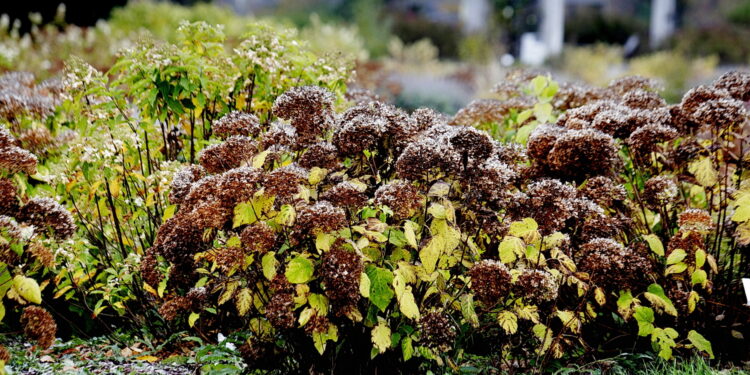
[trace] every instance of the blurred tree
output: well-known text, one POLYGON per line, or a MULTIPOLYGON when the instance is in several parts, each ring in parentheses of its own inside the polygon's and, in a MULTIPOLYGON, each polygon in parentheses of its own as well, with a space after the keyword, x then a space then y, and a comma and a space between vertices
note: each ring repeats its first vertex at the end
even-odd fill
POLYGON ((41 20, 35 20, 35 22, 44 24, 54 22, 60 5, 64 3, 65 15, 65 20, 67 23, 82 26, 94 25, 99 19, 107 19, 111 11, 114 7, 126 5, 127 0, 92 1, 86 0, 46 0, 24 1, 13 1, 7 0, 3 2, 0 13, 8 14, 11 19, 18 19, 21 23, 21 31, 25 32, 29 30, 32 24, 29 16, 32 12, 41 15, 41 20))

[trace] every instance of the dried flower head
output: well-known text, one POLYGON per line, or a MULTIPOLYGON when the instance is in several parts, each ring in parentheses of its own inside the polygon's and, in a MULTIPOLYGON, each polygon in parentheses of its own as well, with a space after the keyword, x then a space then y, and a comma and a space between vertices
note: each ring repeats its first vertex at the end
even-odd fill
POLYGON ((248 226, 241 232, 240 237, 242 244, 252 252, 255 252, 263 254, 272 249, 276 242, 276 233, 274 229, 264 222, 260 221, 248 226))
MULTIPOLYGON (((342 155, 356 155, 364 150, 371 149, 377 146, 381 139, 388 129, 386 118, 379 116, 375 116, 364 113, 351 118, 346 111, 342 116, 342 120, 338 125, 334 133, 332 142, 337 148, 342 155)), ((354 107, 348 111, 360 111, 360 108, 354 107)))
POLYGON ((296 164, 291 164, 286 166, 276 169, 266 175, 264 182, 264 186, 268 194, 277 196, 277 199, 287 200, 299 191, 299 186, 307 181, 309 172, 305 169, 296 164))
POLYGON ((3 364, 7 364, 10 360, 10 354, 5 346, 1 345, 0 346, 0 360, 1 362, 2 360, 3 364))
POLYGON ((500 299, 506 296, 511 286, 511 275, 506 266, 498 261, 494 260, 482 260, 474 265, 468 272, 471 279, 470 289, 473 291, 478 300, 482 302, 487 308, 494 306, 500 299))
POLYGON ((711 216, 706 210, 691 208, 684 211, 678 215, 678 222, 681 231, 692 231, 705 232, 709 231, 713 228, 713 224, 711 216))
POLYGON ((356 87, 349 87, 345 95, 346 100, 353 102, 355 105, 359 105, 368 104, 372 102, 381 102, 385 100, 383 98, 372 91, 364 88, 356 87))
POLYGON ((300 148, 297 144, 297 131, 291 125, 278 121, 274 121, 270 126, 268 130, 261 136, 261 147, 264 149, 268 149, 274 146, 282 146, 294 149, 300 148))
POLYGON ((32 175, 36 173, 37 157, 31 153, 19 147, 12 146, 8 147, 0 147, 0 170, 4 169, 11 173, 22 172, 28 175, 32 175))
POLYGON ((455 339, 457 335, 455 326, 451 322, 450 318, 444 314, 439 312, 430 312, 423 315, 419 320, 419 328, 421 335, 421 341, 425 346, 443 351, 448 351, 453 347, 455 339))
POLYGON ((649 156, 651 152, 656 151, 656 146, 660 143, 670 141, 678 136, 678 131, 671 127, 656 123, 651 123, 635 130, 626 141, 635 156, 639 158, 645 158, 649 156))
POLYGON ((696 109, 704 103, 722 99, 731 99, 730 94, 726 91, 714 87, 710 87, 702 85, 691 89, 684 95, 680 104, 681 111, 688 117, 695 121, 699 121, 701 120, 695 116, 696 109))
POLYGON ((454 148, 464 157, 468 157, 471 163, 480 162, 490 156, 494 150, 494 143, 491 137, 485 132, 476 129, 472 127, 462 126, 456 126, 454 133, 449 139, 454 148))
POLYGON ((560 136, 566 132, 566 129, 560 126, 549 124, 543 124, 536 127, 529 137, 527 144, 527 155, 533 159, 544 160, 546 159, 550 151, 554 146, 560 136))
POLYGON ((239 247, 233 247, 229 246, 227 247, 216 248, 211 250, 215 264, 225 272, 229 272, 232 270, 242 267, 245 263, 245 253, 243 249, 239 247))
POLYGON ((652 91, 660 89, 661 85, 656 80, 640 76, 627 76, 614 80, 608 85, 608 89, 612 91, 615 95, 621 96, 626 94, 629 92, 637 90, 643 90, 652 91))
POLYGON ((205 169, 198 165, 189 165, 184 167, 174 174, 170 187, 169 199, 172 204, 181 204, 183 200, 188 194, 194 183, 202 179, 205 175, 205 169))
POLYGON ((33 242, 27 249, 32 258, 39 262, 43 266, 47 268, 53 268, 55 265, 55 257, 51 249, 45 246, 39 242, 33 242))
POLYGON ((393 181, 389 183, 381 186, 375 191, 375 204, 389 207, 393 212, 394 219, 399 220, 405 219, 412 216, 416 210, 422 207, 425 202, 423 197, 419 194, 419 190, 412 184, 406 181, 393 181))
POLYGON ((517 173, 506 164, 502 162, 496 157, 492 157, 485 161, 469 173, 470 179, 470 183, 481 195, 486 201, 496 201, 506 196, 507 190, 507 186, 517 177, 517 173))
POLYGON ((332 144, 328 142, 319 142, 308 147, 299 159, 298 163, 301 167, 310 169, 316 167, 327 169, 338 169, 341 164, 338 158, 338 149, 332 144))
POLYGON ((558 285, 553 275, 547 271, 532 269, 526 269, 519 275, 515 285, 520 295, 524 296, 530 301, 536 304, 554 300, 558 295, 558 285))
POLYGON ((31 339, 37 341, 39 347, 45 349, 50 347, 54 342, 57 330, 57 326, 53 318, 49 312, 43 308, 38 306, 29 306, 23 309, 20 319, 20 321, 23 326, 24 334, 31 339))
POLYGON ((577 190, 572 186, 555 179, 543 179, 533 182, 528 185, 526 193, 517 195, 513 200, 515 205, 509 208, 515 220, 520 220, 527 217, 533 218, 538 223, 540 232, 546 235, 563 229, 568 220, 576 217, 577 213, 576 207, 572 203, 577 197, 577 190))
POLYGON ((212 132, 223 139, 232 136, 240 136, 257 137, 261 130, 261 125, 258 117, 250 113, 238 111, 234 111, 227 114, 212 124, 212 132))
POLYGON ((250 160, 257 152, 257 143, 250 138, 245 136, 231 136, 222 143, 207 147, 200 152, 199 157, 200 162, 204 169, 210 173, 220 173, 240 166, 242 162, 250 160))
POLYGON ((672 178, 665 176, 657 176, 651 178, 645 182, 642 197, 646 204, 649 208, 657 210, 666 205, 675 202, 676 198, 678 197, 679 191, 677 186, 672 178))
POLYGON ((747 119, 748 114, 743 102, 733 99, 718 99, 700 103, 692 114, 693 120, 703 125, 714 127, 718 129, 724 129, 735 125, 744 123, 747 119))
POLYGON ((363 207, 367 202, 367 197, 365 193, 366 186, 364 185, 356 184, 349 181, 344 181, 335 185, 320 195, 320 199, 323 200, 328 201, 338 206, 356 209, 363 207))
POLYGON ((623 95, 622 100, 623 104, 631 108, 644 109, 653 109, 666 106, 667 104, 663 98, 655 92, 641 89, 637 89, 628 92, 623 95))
POLYGON ((270 300, 266 306, 265 315, 273 327, 280 329, 286 329, 294 327, 295 320, 294 309, 295 305, 293 291, 294 289, 284 277, 283 280, 273 279, 271 289, 275 291, 270 300))
POLYGON ((280 118, 288 120, 295 129, 298 136, 298 142, 306 144, 310 144, 333 125, 334 115, 332 109, 334 98, 333 94, 327 90, 323 88, 315 86, 303 86, 293 88, 287 91, 276 99, 273 105, 272 111, 274 115, 280 118))
POLYGON ((264 173, 262 170, 248 166, 243 166, 225 172, 219 176, 217 197, 225 207, 232 207, 239 203, 249 201, 258 190, 260 185, 264 178, 264 173))
POLYGON ((157 287, 163 278, 163 276, 158 268, 159 264, 157 256, 153 248, 150 248, 145 251, 143 256, 139 267, 141 276, 146 283, 153 287, 157 287))
POLYGON ((530 98, 523 96, 519 96, 504 100, 490 99, 478 99, 473 101, 463 108, 459 110, 450 122, 457 125, 476 126, 492 123, 496 123, 501 124, 504 120, 513 110, 522 111, 532 107, 534 103, 530 98))
POLYGON ((550 169, 560 175, 580 181, 591 176, 610 175, 619 161, 618 150, 612 137, 604 133, 591 129, 582 130, 569 130, 559 137, 548 154, 546 162, 550 169))
POLYGON ((48 147, 54 143, 55 141, 47 127, 39 126, 38 127, 34 127, 21 131, 17 139, 20 143, 21 147, 34 153, 40 153, 46 151, 48 147))
POLYGON ((174 320, 180 314, 189 310, 191 306, 191 302, 189 298, 182 296, 176 296, 171 298, 166 301, 159 307, 158 312, 165 320, 170 321, 174 320))
POLYGON ((745 102, 750 101, 750 72, 731 71, 724 74, 714 82, 713 86, 719 89, 727 92, 735 99, 745 102))
POLYGON ((621 201, 627 198, 626 189, 621 185, 616 183, 611 178, 603 176, 597 176, 587 180, 584 187, 580 191, 581 195, 590 199, 603 206, 607 207, 611 206, 614 201, 621 201))
POLYGON ((346 214, 343 209, 337 207, 326 201, 319 201, 313 205, 304 207, 298 211, 296 222, 296 226, 301 233, 307 233, 311 234, 326 233, 340 229, 345 226, 347 221, 346 214))
POLYGON ((33 198, 20 209, 17 219, 41 229, 50 228, 54 231, 54 236, 60 239, 65 239, 73 235, 77 229, 73 218, 69 211, 57 202, 49 198, 33 198))
POLYGON ((579 270, 589 274, 593 283, 608 290, 634 289, 638 286, 648 283, 648 278, 643 276, 651 274, 654 270, 653 265, 642 248, 626 248, 614 240, 605 238, 597 238, 581 246, 578 262, 579 270))
POLYGON ((323 255, 321 270, 321 275, 326 287, 326 294, 338 311, 338 313, 346 313, 348 309, 354 307, 359 300, 360 296, 359 289, 360 279, 363 268, 363 263, 361 257, 353 251, 349 251, 340 246, 335 246, 323 255))
POLYGON ((4 178, 0 178, 0 215, 15 216, 19 208, 19 204, 17 196, 17 189, 15 183, 10 179, 4 178))

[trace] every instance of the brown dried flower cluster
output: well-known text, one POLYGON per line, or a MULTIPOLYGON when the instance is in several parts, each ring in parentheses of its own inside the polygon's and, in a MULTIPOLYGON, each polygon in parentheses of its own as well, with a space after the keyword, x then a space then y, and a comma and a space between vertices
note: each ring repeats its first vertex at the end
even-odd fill
POLYGON ((272 281, 271 288, 274 292, 270 300, 266 306, 265 316, 274 327, 281 329, 292 328, 295 323, 294 306, 295 308, 293 291, 295 290, 283 275, 277 275, 275 279, 272 281))
POLYGON ((424 205, 424 200, 420 194, 419 190, 412 184, 406 181, 395 181, 388 184, 382 185, 375 193, 375 204, 389 207, 393 212, 394 218, 398 220, 407 218, 413 215, 415 211, 424 205))
POLYGON ((265 253, 271 249, 276 242, 276 233, 274 229, 264 222, 260 221, 248 226, 242 231, 240 237, 243 244, 246 247, 252 252, 265 253))
POLYGON ((360 278, 363 269, 363 265, 361 257, 353 251, 349 251, 340 246, 336 246, 323 255, 321 270, 322 279, 326 286, 326 294, 339 314, 345 314, 349 309, 356 308, 356 304, 359 300, 360 296, 359 290, 360 278))
POLYGON ((0 170, 5 170, 11 173, 22 172, 29 175, 36 174, 37 157, 30 152, 18 146, 18 142, 5 127, 0 126, 0 170))
POLYGON ((495 305, 502 297, 506 296, 511 287, 511 274, 505 265, 495 260, 482 260, 474 265, 468 272, 471 280, 470 288, 477 298, 485 307, 489 308, 495 305))
POLYGON ((654 269, 650 259, 646 256, 648 250, 641 247, 625 247, 612 239, 597 238, 581 246, 578 258, 578 265, 580 270, 588 273, 595 284, 608 290, 623 290, 632 289, 650 283, 644 276, 652 273, 654 269))
POLYGON ((0 117, 11 122, 17 122, 20 117, 26 117, 30 116, 36 119, 43 119, 52 114, 56 105, 60 102, 59 94, 54 88, 54 83, 50 81, 39 85, 35 85, 36 79, 32 73, 26 72, 9 72, 0 76, 0 117))
POLYGON ((314 142, 333 126, 334 118, 334 114, 332 109, 334 100, 333 94, 322 88, 314 86, 305 86, 301 87, 295 87, 278 97, 274 103, 272 108, 273 114, 280 118, 288 120, 295 129, 297 136, 297 142, 303 145, 308 145, 314 142))
POLYGON ((53 318, 49 312, 42 307, 34 306, 29 306, 23 309, 20 319, 21 325, 23 326, 24 334, 31 339, 37 341, 39 347, 45 349, 50 347, 54 342, 57 330, 57 326, 53 318))
POLYGON ((212 132, 223 139, 233 136, 238 136, 257 137, 261 130, 261 125, 258 117, 253 114, 237 111, 233 111, 224 116, 212 124, 212 132))
POLYGON ((218 173, 239 167, 242 163, 251 159, 257 153, 257 143, 250 138, 245 136, 231 136, 222 143, 210 146, 202 150, 199 156, 200 164, 210 173, 218 173))
POLYGON ((457 334, 455 326, 451 321, 449 317, 442 313, 438 312, 431 312, 422 316, 419 320, 419 326, 421 334, 421 342, 428 347, 444 351, 450 350, 453 346, 457 334))
POLYGON ((33 198, 20 209, 16 218, 21 221, 34 226, 39 230, 44 230, 49 227, 53 230, 54 236, 60 239, 65 239, 73 235, 76 230, 75 222, 70 212, 57 202, 49 198, 33 198))
POLYGON ((518 277, 515 286, 520 295, 524 296, 530 301, 537 304, 554 300, 558 295, 558 284, 553 275, 547 271, 532 269, 525 269, 518 277))
POLYGON ((343 228, 347 222, 346 214, 343 209, 337 207, 326 201, 319 201, 313 205, 306 206, 299 210, 296 221, 296 226, 301 233, 311 234, 328 233, 343 228))
POLYGON ((679 191, 677 186, 672 178, 664 176, 657 176, 645 181, 642 198, 648 207, 652 209, 657 210, 666 205, 674 202, 678 197, 679 191))

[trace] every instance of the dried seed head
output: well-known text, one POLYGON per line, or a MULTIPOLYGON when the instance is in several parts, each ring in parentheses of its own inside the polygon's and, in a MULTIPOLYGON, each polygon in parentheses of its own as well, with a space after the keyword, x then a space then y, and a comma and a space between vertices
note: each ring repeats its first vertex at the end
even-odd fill
POLYGON ((526 193, 518 194, 513 200, 515 205, 509 208, 515 221, 528 217, 532 218, 538 223, 540 232, 546 235, 563 229, 567 221, 577 216, 577 210, 573 203, 577 196, 577 191, 574 187, 555 179, 543 179, 534 182, 528 185, 526 193))
POLYGON ((482 302, 487 308, 491 308, 502 298, 506 296, 511 286, 511 275, 506 266, 498 261, 494 260, 482 260, 474 265, 468 272, 471 279, 470 289, 473 291, 478 300, 482 302))
POLYGON ((581 246, 578 264, 580 270, 589 274, 593 283, 607 290, 619 290, 634 289, 649 282, 647 276, 654 271, 653 263, 648 259, 646 250, 640 247, 626 248, 612 239, 600 238, 591 241, 581 246))
POLYGON ((671 127, 656 123, 650 123, 634 131, 627 140, 627 144, 631 149, 634 155, 639 158, 646 158, 654 151, 656 151, 656 146, 660 143, 670 141, 678 136, 678 131, 671 127))
POLYGON ((531 302, 537 304, 554 300, 558 295, 558 285, 553 275, 547 271, 532 269, 526 269, 519 275, 515 285, 521 295, 525 296, 531 302))
POLYGON ((644 109, 653 109, 666 106, 667 104, 665 100, 655 92, 641 89, 637 89, 628 92, 622 97, 623 104, 631 108, 644 109))
POLYGON ((404 181, 394 181, 387 184, 380 186, 375 193, 375 204, 389 207, 393 212, 394 219, 399 220, 405 219, 411 217, 415 211, 423 206, 424 200, 420 194, 418 189, 411 183, 404 181))
POLYGON ((210 250, 213 254, 213 260, 219 268, 226 272, 237 269, 243 266, 245 262, 245 253, 243 249, 239 247, 222 247, 210 250))
POLYGON ((261 147, 264 149, 268 149, 273 146, 280 146, 287 147, 291 149, 296 149, 300 146, 296 144, 298 136, 296 129, 291 125, 278 121, 276 121, 271 124, 269 129, 261 136, 261 147))
POLYGON ((258 190, 260 185, 264 178, 264 171, 253 167, 245 166, 226 171, 219 176, 217 197, 225 207, 232 207, 239 203, 249 201, 258 190))
POLYGON ((699 104, 692 115, 694 121, 703 125, 710 126, 719 129, 724 129, 735 125, 744 123, 747 119, 748 114, 743 102, 733 99, 718 99, 704 102, 699 104))
POLYGON ((55 237, 61 239, 65 239, 73 235, 77 229, 73 218, 69 211, 55 201, 49 198, 34 198, 24 205, 20 210, 18 214, 17 219, 43 230, 48 227, 52 229, 55 237))
POLYGON ((601 175, 610 175, 619 161, 618 150, 612 137, 604 133, 591 129, 569 130, 560 136, 549 153, 546 162, 552 171, 564 176, 580 181, 587 177, 601 175))
POLYGON ((222 143, 207 147, 200 152, 199 157, 200 162, 204 169, 210 173, 220 173, 240 166, 242 162, 250 160, 257 152, 257 143, 250 138, 245 136, 231 136, 222 143))
POLYGON ((734 99, 745 102, 750 101, 750 72, 731 71, 724 74, 715 81, 713 85, 718 89, 728 92, 734 99))
MULTIPOLYGON (((342 115, 342 120, 338 125, 333 137, 333 143, 342 155, 356 155, 364 150, 371 149, 377 146, 388 129, 388 124, 384 117, 362 113, 352 118, 348 112, 342 115)), ((360 108, 354 107, 348 111, 354 111, 361 112, 360 108)))
POLYGON ((580 195, 588 198, 603 206, 608 207, 612 205, 613 201, 621 201, 627 198, 626 191, 622 185, 616 183, 608 177, 602 176, 597 176, 587 180, 585 186, 580 191, 580 195))
POLYGON ((261 125, 257 116, 249 113, 238 111, 234 111, 227 114, 212 124, 212 132, 223 139, 232 136, 240 136, 257 137, 261 130, 261 125))
POLYGON ((335 246, 324 254, 321 267, 321 275, 326 287, 326 294, 339 313, 344 313, 358 302, 360 297, 359 289, 360 279, 363 268, 363 263, 361 257, 353 251, 349 251, 339 246, 335 246))
POLYGON ((23 172, 28 175, 34 175, 36 172, 37 159, 35 155, 19 147, 12 146, 10 147, 0 147, 0 170, 4 169, 11 173, 23 172))
POLYGON ((0 215, 15 216, 19 208, 19 204, 17 195, 17 191, 15 183, 10 179, 4 178, 0 178, 0 215))
POLYGON ((177 316, 189 310, 191 306, 191 302, 189 298, 182 296, 176 296, 166 301, 159 307, 158 312, 165 320, 170 321, 174 320, 177 316))
POLYGON ((642 197, 646 204, 651 209, 657 210, 666 205, 675 202, 679 192, 678 188, 673 179, 665 176, 657 176, 651 178, 645 182, 642 197))
POLYGON ((174 174, 174 176, 170 186, 170 190, 169 199, 172 204, 181 204, 184 199, 188 194, 194 183, 202 179, 205 175, 205 169, 198 165, 189 165, 184 167, 174 174))
POLYGON ((302 143, 306 145, 312 143, 333 125, 334 117, 332 109, 333 103, 335 98, 333 94, 324 88, 312 86, 305 86, 292 88, 277 98, 272 109, 274 115, 280 118, 288 120, 295 129, 298 136, 298 143, 302 143))
POLYGON ((350 208, 355 210, 364 206, 367 202, 367 197, 364 192, 363 186, 357 185, 349 181, 344 181, 335 185, 320 195, 320 199, 323 200, 328 201, 338 206, 350 208))
POLYGON ((632 91, 639 90, 655 91, 661 88, 659 82, 653 79, 647 78, 640 76, 628 76, 614 80, 609 84, 608 89, 618 96, 622 96, 632 91))
POLYGON ((340 229, 345 226, 347 221, 346 214, 343 209, 337 207, 326 201, 319 201, 313 205, 304 207, 299 210, 296 221, 296 226, 300 233, 314 234, 331 232, 340 229))
POLYGON ((299 191, 299 186, 308 180, 309 171, 296 164, 291 164, 286 166, 276 169, 266 175, 263 185, 264 185, 267 194, 274 195, 279 199, 283 200, 287 200, 299 191))
POLYGON ((159 265, 157 255, 153 249, 154 248, 148 248, 141 259, 140 267, 140 272, 141 276, 146 283, 153 287, 157 287, 163 278, 163 276, 158 268, 159 265))
POLYGON ((713 224, 711 216, 706 210, 691 208, 692 209, 687 209, 678 215, 678 222, 681 231, 692 231, 705 232, 709 231, 713 228, 713 224))
POLYGON ((23 309, 20 319, 20 321, 23 326, 24 334, 31 339, 37 341, 39 347, 45 349, 50 347, 54 342, 57 329, 56 323, 50 313, 42 307, 36 306, 29 306, 23 309))
POLYGON ((276 242, 276 233, 273 228, 264 222, 260 221, 253 224, 245 228, 241 233, 240 238, 244 246, 248 248, 251 252, 255 252, 263 254, 272 249, 276 242))
POLYGON ((299 159, 298 163, 301 167, 310 169, 316 167, 327 169, 338 169, 341 164, 338 158, 338 149, 332 144, 328 142, 319 142, 309 146, 299 159))
POLYGON ((419 327, 421 335, 421 341, 425 346, 443 351, 447 351, 453 348, 454 342, 457 335, 455 326, 452 324, 450 319, 445 314, 438 312, 430 312, 423 315, 419 320, 419 327))

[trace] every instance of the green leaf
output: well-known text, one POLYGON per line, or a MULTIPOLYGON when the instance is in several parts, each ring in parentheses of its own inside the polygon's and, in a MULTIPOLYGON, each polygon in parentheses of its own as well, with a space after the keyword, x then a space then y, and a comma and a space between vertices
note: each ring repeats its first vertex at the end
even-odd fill
POLYGON ((414 350, 413 347, 412 342, 412 338, 410 337, 404 337, 401 342, 401 346, 403 358, 404 361, 407 361, 412 358, 414 350))
POLYGON ((646 240, 649 245, 650 249, 656 254, 660 256, 664 256, 665 254, 664 248, 662 243, 658 236, 654 234, 643 235, 644 240, 646 240))
POLYGON ((497 318, 498 324, 509 334, 513 334, 517 332, 518 326, 518 319, 516 315, 512 312, 508 311, 502 311, 498 313, 497 318))
POLYGON ((534 219, 530 218, 525 218, 521 221, 517 221, 510 224, 509 232, 508 233, 512 236, 520 237, 528 240, 530 236, 531 237, 535 235, 538 229, 538 225, 534 219))
POLYGON ((309 174, 308 181, 311 185, 315 185, 317 184, 324 179, 328 172, 326 169, 323 169, 318 167, 314 167, 310 169, 309 174))
POLYGON ((305 283, 311 279, 314 271, 314 267, 312 262, 308 259, 301 256, 297 256, 288 263, 285 275, 287 279, 290 283, 299 284, 305 283))
POLYGON ((683 263, 678 263, 668 267, 665 271, 665 276, 671 274, 678 274, 684 272, 687 268, 687 264, 683 263))
POLYGON ((360 281, 359 290, 361 295, 366 298, 369 298, 371 285, 370 280, 366 273, 364 273, 364 272, 360 274, 360 281))
POLYGON ((412 287, 407 287, 405 291, 401 295, 401 297, 397 299, 399 304, 399 308, 402 313, 409 319, 418 320, 420 317, 420 313, 413 294, 411 288, 412 287))
POLYGON ((324 252, 330 250, 330 246, 335 242, 336 238, 335 236, 329 233, 321 233, 316 236, 315 245, 318 250, 324 252))
POLYGON ((441 236, 433 236, 429 241, 427 245, 422 248, 419 252, 419 257, 422 262, 422 266, 428 274, 432 273, 435 269, 439 258, 441 254, 446 247, 446 243, 445 239, 441 236))
POLYGON ((680 262, 684 260, 687 256, 687 254, 685 250, 681 249, 676 249, 670 253, 666 260, 666 264, 668 265, 672 265, 680 262))
POLYGON ((36 280, 20 275, 16 275, 13 280, 13 287, 18 295, 27 301, 32 303, 39 304, 42 302, 41 295, 41 291, 39 286, 36 280))
POLYGON ((275 220, 279 224, 283 226, 292 226, 296 218, 296 212, 293 206, 286 204, 281 207, 281 208, 275 220))
POLYGON ((367 268, 366 273, 370 281, 370 286, 369 297, 370 301, 382 311, 385 311, 395 294, 391 287, 394 277, 392 272, 384 268, 369 265, 367 268))
POLYGON ((267 280, 271 280, 275 277, 277 272, 277 268, 279 264, 275 257, 276 253, 272 251, 267 253, 263 256, 261 261, 262 265, 262 269, 264 276, 267 280))
POLYGON ((524 241, 517 237, 511 236, 506 236, 500 244, 498 248, 500 260, 505 264, 509 264, 515 261, 517 254, 523 254, 525 247, 524 241))
POLYGON ((166 207, 163 214, 162 218, 162 222, 164 222, 173 217, 176 210, 177 206, 173 204, 166 207))
POLYGON ((701 268, 704 265, 707 258, 707 253, 702 249, 698 249, 695 253, 695 264, 697 268, 701 268))
POLYGON ((391 330, 388 326, 385 321, 381 321, 378 325, 374 327, 371 333, 371 338, 372 342, 380 354, 384 353, 391 345, 391 330))
POLYGON ((691 284, 694 285, 699 284, 705 287, 706 284, 708 279, 706 271, 701 269, 697 269, 699 270, 694 271, 692 275, 691 276, 691 284))
POLYGON ((0 321, 1 323, 4 318, 6 313, 6 310, 4 304, 3 305, 1 301, 0 303, 0 321))
POLYGON ((694 330, 688 332, 687 338, 696 349, 703 351, 709 354, 710 358, 714 360, 714 356, 711 343, 700 334, 694 330))
POLYGON ((638 336, 646 336, 652 333, 654 329, 653 323, 654 321, 654 312, 651 308, 643 306, 636 306, 635 311, 633 315, 636 320, 638 324, 639 329, 638 336))

